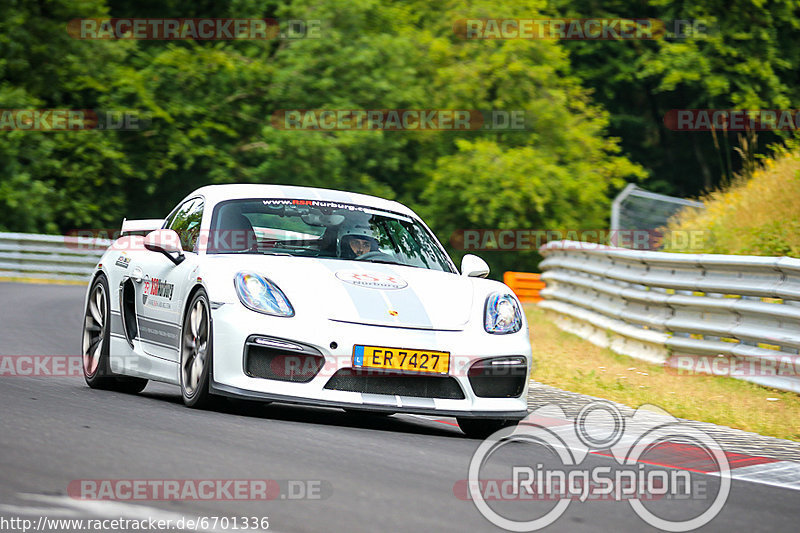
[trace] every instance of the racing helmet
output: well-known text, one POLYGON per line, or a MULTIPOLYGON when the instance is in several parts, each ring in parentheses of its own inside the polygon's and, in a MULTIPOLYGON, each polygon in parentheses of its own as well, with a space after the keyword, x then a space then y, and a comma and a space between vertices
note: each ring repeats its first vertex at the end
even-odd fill
POLYGON ((340 231, 339 240, 339 256, 342 258, 351 259, 368 252, 356 253, 351 245, 352 241, 359 239, 369 242, 369 251, 374 251, 378 250, 378 242, 373 235, 373 231, 367 222, 363 223, 358 223, 346 226, 340 231))

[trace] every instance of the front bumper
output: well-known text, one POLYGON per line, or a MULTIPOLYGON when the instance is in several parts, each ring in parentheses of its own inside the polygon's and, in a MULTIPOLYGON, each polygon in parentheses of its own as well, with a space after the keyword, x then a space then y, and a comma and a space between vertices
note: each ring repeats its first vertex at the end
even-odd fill
POLYGON ((292 404, 349 409, 365 409, 376 412, 395 413, 399 412, 413 414, 459 417, 522 420, 528 415, 527 409, 520 411, 472 411, 433 409, 423 407, 405 406, 398 407, 382 404, 373 404, 367 403, 357 404, 287 396, 275 394, 251 391, 212 382, 211 392, 216 395, 228 397, 269 402, 278 402, 292 404))
POLYGON ((212 311, 214 351, 211 389, 214 394, 260 400, 320 406, 460 417, 522 419, 527 415, 527 378, 522 392, 518 397, 478 397, 470 383, 467 370, 476 362, 489 357, 522 356, 527 362, 527 368, 531 369, 531 348, 526 330, 510 335, 491 335, 468 325, 466 331, 437 331, 343 323, 330 320, 323 320, 310 324, 291 319, 261 315, 236 304, 226 304, 212 311), (455 380, 463 392, 463 398, 456 399, 334 390, 325 387, 338 370, 352 368, 353 345, 370 345, 444 351, 451 353, 449 377, 455 380), (251 335, 262 335, 310 346, 325 358, 325 366, 308 382, 293 382, 253 377, 246 372, 244 366, 244 345, 251 335))

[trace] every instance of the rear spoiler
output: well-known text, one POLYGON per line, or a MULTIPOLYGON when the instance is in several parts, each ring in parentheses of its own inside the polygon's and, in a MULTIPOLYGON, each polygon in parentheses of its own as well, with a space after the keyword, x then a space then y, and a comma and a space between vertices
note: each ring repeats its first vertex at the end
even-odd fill
POLYGON ((160 229, 164 221, 163 219, 149 219, 131 220, 123 219, 121 231, 121 235, 136 233, 148 233, 155 230, 160 229))

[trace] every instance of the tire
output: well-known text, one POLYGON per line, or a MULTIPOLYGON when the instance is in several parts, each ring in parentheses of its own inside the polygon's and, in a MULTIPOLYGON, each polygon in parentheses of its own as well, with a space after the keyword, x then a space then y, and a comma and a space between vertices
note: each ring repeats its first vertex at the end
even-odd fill
POLYGON ((457 420, 460 428, 465 435, 470 438, 485 439, 497 431, 506 427, 512 426, 517 424, 517 420, 495 419, 487 419, 465 418, 458 417, 457 420))
POLYGON ((140 392, 146 387, 148 380, 140 378, 116 376, 111 370, 109 362, 110 338, 110 293, 107 279, 103 274, 95 279, 90 289, 84 316, 82 344, 82 367, 85 380, 89 388, 109 390, 134 394, 140 392))
POLYGON ((208 298, 205 290, 200 289, 194 295, 186 311, 181 332, 180 384, 184 404, 189 407, 196 408, 205 408, 210 406, 214 399, 209 390, 212 362, 212 328, 208 298))

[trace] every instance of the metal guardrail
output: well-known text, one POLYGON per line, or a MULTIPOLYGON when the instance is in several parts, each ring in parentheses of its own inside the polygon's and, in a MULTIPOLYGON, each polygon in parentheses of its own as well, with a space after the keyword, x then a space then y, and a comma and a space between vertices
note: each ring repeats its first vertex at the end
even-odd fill
POLYGON ((18 277, 67 281, 88 281, 89 277, 101 256, 112 241, 105 239, 65 236, 18 233, 0 233, 0 277, 18 277))
MULTIPOLYGON (((539 291, 544 300, 538 306, 556 313, 556 322, 563 328, 617 352, 656 363, 674 363, 676 355, 708 356, 725 359, 724 372, 708 371, 800 393, 800 258, 686 254, 628 250, 571 241, 556 241, 543 246, 540 251, 545 258, 540 265, 547 286, 539 291), (741 368, 757 368, 757 373, 736 376, 731 370, 741 368)), ((0 277, 20 277, 87 282, 97 262, 111 241, 106 239, 0 232, 0 277)))
POLYGON ((698 361, 718 361, 719 365, 699 365, 693 369, 720 375, 726 375, 776 388, 800 393, 800 258, 671 253, 627 250, 571 241, 557 241, 546 244, 539 250, 545 258, 540 264, 547 287, 541 291, 544 300, 539 306, 555 313, 558 325, 595 343, 626 355, 679 368, 683 357, 693 357, 698 361))

